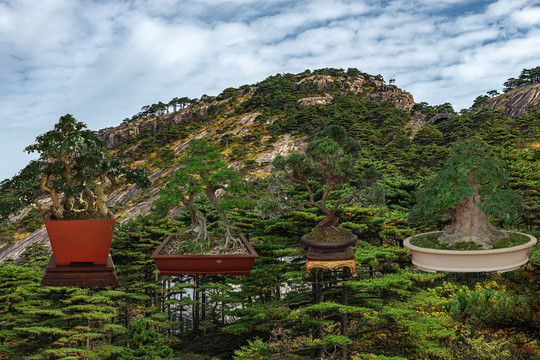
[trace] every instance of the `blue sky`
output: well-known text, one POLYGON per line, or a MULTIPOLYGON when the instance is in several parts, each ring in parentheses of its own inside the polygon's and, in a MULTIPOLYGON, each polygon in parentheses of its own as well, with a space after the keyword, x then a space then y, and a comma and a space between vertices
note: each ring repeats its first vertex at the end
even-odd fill
POLYGON ((23 151, 37 136, 52 128, 60 116, 70 113, 94 130, 120 124, 123 119, 139 112, 142 106, 179 97, 199 98, 203 94, 218 95, 224 88, 256 83, 275 73, 297 73, 324 67, 344 68, 354 67, 364 72, 396 80, 396 85, 412 94, 417 102, 425 101, 433 105, 450 102, 456 110, 470 107, 475 98, 491 90, 501 91, 506 78, 518 76, 522 69, 540 66, 540 4, 538 0, 506 0, 484 1, 456 0, 407 0, 361 1, 315 0, 295 1, 225 0, 189 1, 157 0, 115 1, 67 0, 0 0, 0 180, 13 176, 32 158, 23 151))

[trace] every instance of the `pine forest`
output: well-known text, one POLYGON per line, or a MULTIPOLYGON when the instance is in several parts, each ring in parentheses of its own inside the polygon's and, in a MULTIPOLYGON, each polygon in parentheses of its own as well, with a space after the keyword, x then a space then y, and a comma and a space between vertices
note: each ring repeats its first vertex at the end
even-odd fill
MULTIPOLYGON (((20 256, 0 262, 0 359, 172 359, 195 360, 228 359, 355 359, 359 360, 450 359, 532 360, 540 358, 540 253, 537 245, 530 250, 528 263, 511 272, 431 273, 420 271, 412 264, 410 251, 402 245, 405 237, 448 227, 451 219, 443 216, 428 222, 411 222, 409 214, 417 201, 416 193, 445 163, 455 142, 475 138, 485 145, 509 175, 505 189, 513 190, 524 199, 520 216, 489 215, 495 227, 540 236, 540 110, 537 106, 518 117, 509 117, 500 101, 512 102, 512 93, 538 86, 538 66, 504 82, 503 94, 493 91, 478 97, 470 108, 457 111, 448 103, 437 105, 415 103, 412 96, 378 75, 370 75, 353 68, 308 70, 298 74, 275 74, 256 84, 224 89, 218 96, 203 95, 198 99, 179 97, 148 105, 116 127, 99 130, 95 134, 107 144, 106 158, 125 162, 131 169, 143 169, 152 183, 145 187, 119 184, 107 204, 117 220, 110 252, 118 277, 118 286, 40 286, 51 253, 47 237, 28 246, 20 256), (306 277, 306 246, 299 240, 326 217, 319 207, 307 206, 275 209, 281 216, 261 216, 261 200, 277 194, 279 161, 292 153, 303 153, 326 128, 339 129, 356 144, 354 162, 348 158, 345 181, 337 183, 305 181, 311 192, 305 192, 300 181, 288 185, 281 196, 291 205, 322 202, 335 209, 334 217, 359 239, 353 246, 356 276, 346 267, 330 270, 316 268, 306 277), (209 233, 243 234, 259 255, 249 275, 203 274, 162 275, 150 257, 166 236, 194 228, 192 220, 203 213, 209 233), (175 177, 175 171, 186 165, 198 139, 204 139, 226 163, 220 185, 195 185, 207 171, 190 170, 191 177, 175 177), (368 174, 377 187, 364 190, 368 174), (189 189, 203 189, 209 196, 196 196, 189 189), (189 183, 191 187, 178 196, 178 186, 189 183)), ((44 210, 25 210, 8 216, 1 209, 0 254, 37 231, 44 231, 44 210)), ((7 178, 0 184, 0 207, 17 201, 7 178)))

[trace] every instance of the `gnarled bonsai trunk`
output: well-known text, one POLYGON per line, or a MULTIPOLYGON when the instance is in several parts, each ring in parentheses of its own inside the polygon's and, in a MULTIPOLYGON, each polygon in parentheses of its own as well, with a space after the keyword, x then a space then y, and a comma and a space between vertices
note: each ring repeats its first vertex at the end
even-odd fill
POLYGON ((194 239, 202 250, 202 244, 199 240, 208 240, 209 237, 207 229, 207 220, 205 216, 198 210, 194 204, 194 193, 190 193, 187 198, 183 198, 182 202, 188 210, 190 216, 191 224, 189 227, 184 230, 184 233, 190 233, 194 235, 194 239))
POLYGON ((209 200, 217 211, 225 231, 224 238, 225 236, 225 245, 224 245, 226 249, 235 249, 239 247, 243 247, 243 244, 241 240, 232 236, 231 224, 226 215, 222 210, 218 199, 215 193, 219 188, 207 184, 205 191, 207 196, 209 200))
POLYGON ((451 245, 457 242, 474 242, 486 249, 491 248, 492 244, 506 236, 505 232, 495 229, 489 221, 488 215, 477 206, 481 200, 479 193, 470 197, 464 197, 459 205, 457 205, 450 217, 452 223, 450 227, 444 231, 438 241, 449 243, 447 244, 451 245))
POLYGON ((326 218, 322 220, 318 225, 317 223, 317 227, 323 228, 338 227, 339 223, 339 218, 334 214, 336 213, 327 212, 326 214, 326 218))

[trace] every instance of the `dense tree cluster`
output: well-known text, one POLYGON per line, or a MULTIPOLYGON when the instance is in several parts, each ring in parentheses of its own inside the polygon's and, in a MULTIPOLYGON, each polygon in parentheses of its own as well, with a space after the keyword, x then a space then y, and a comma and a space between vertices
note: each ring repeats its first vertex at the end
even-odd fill
MULTIPOLYGON (((364 94, 342 91, 340 81, 363 75, 366 93, 375 92, 382 77, 367 75, 356 69, 323 69, 296 74, 277 74, 256 85, 226 89, 215 98, 202 96, 208 101, 226 101, 212 110, 207 119, 178 124, 165 133, 147 132, 114 150, 116 156, 140 163, 157 173, 173 167, 177 149, 172 147, 205 130, 216 149, 249 180, 249 190, 238 201, 221 203, 235 233, 246 233, 259 255, 249 276, 201 275, 161 276, 149 256, 167 235, 188 228, 191 217, 186 207, 176 211, 173 220, 154 211, 117 227, 111 250, 121 284, 116 288, 39 287, 48 255, 40 245, 31 246, 19 260, 0 263, 0 359, 238 359, 436 359, 532 360, 540 357, 539 314, 540 252, 533 248, 529 264, 518 271, 502 274, 426 274, 414 270, 408 251, 402 247, 403 239, 414 233, 442 229, 451 222, 441 217, 431 223, 409 224, 406 220, 416 202, 414 194, 448 160, 450 145, 473 135, 487 144, 486 151, 499 159, 509 178, 503 187, 517 191, 525 201, 521 218, 493 217, 495 225, 540 235, 540 110, 513 120, 493 110, 454 112, 449 104, 433 106, 421 102, 410 112, 396 108, 393 103, 369 101, 364 94), (354 247, 358 277, 351 277, 348 270, 331 271, 314 268, 311 277, 305 277, 305 250, 299 239, 324 218, 316 208, 304 207, 275 220, 261 218, 256 211, 257 201, 268 193, 268 181, 251 170, 267 165, 257 158, 286 134, 290 142, 316 141, 320 127, 339 124, 358 145, 357 158, 349 181, 329 191, 318 182, 309 182, 314 200, 338 205, 335 213, 343 227, 353 232, 360 239, 354 247), (385 205, 375 208, 344 202, 361 183, 360 173, 374 167, 384 175, 385 205), (415 133, 405 126, 419 113, 430 120, 438 114, 448 114, 415 133), (298 99, 329 95, 327 104, 305 105, 298 99), (315 75, 329 76, 331 80, 321 87, 305 79, 315 75), (250 114, 256 119, 249 125, 237 123, 250 114)), ((40 226, 36 212, 25 214, 22 221, 5 223, 0 230, 1 242, 13 241, 40 226)), ((195 206, 207 218, 208 232, 221 233, 220 215, 205 196, 192 199, 195 206)), ((288 200, 299 205, 309 199, 297 184, 286 188, 288 200)), ((151 116, 197 105, 179 102, 140 115, 151 116)), ((155 182, 161 187, 167 179, 166 175, 155 182)), ((9 200, 10 193, 0 192, 2 200, 9 200)))
POLYGON ((503 85, 505 86, 504 91, 505 92, 514 88, 525 85, 530 84, 540 83, 540 66, 529 69, 523 69, 519 77, 517 78, 509 78, 503 85))

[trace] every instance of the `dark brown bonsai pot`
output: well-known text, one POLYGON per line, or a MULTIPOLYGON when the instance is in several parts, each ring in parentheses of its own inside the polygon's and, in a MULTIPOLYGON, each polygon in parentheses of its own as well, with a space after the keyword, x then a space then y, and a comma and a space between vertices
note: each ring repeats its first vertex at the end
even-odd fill
POLYGON ((317 226, 311 233, 302 236, 301 242, 311 248, 314 252, 319 254, 326 253, 341 252, 358 241, 357 236, 348 230, 340 227, 321 227, 317 226))

